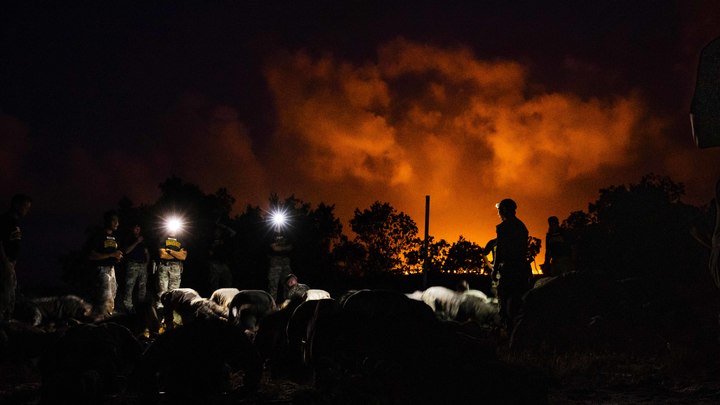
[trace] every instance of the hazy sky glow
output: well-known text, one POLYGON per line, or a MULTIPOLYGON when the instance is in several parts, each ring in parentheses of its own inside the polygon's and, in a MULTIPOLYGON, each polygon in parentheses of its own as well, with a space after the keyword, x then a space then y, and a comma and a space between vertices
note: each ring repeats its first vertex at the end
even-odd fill
POLYGON ((720 8, 708 1, 674 1, 627 5, 623 1, 581 6, 575 10, 552 4, 547 11, 465 1, 445 7, 442 2, 419 1, 412 10, 401 3, 359 2, 346 5, 292 2, 253 7, 241 5, 192 9, 167 5, 134 10, 60 10, 65 19, 50 17, 57 11, 18 6, 5 16, 2 104, 0 108, 2 202, 19 190, 33 195, 35 203, 27 238, 42 232, 42 241, 58 240, 51 252, 76 247, 86 224, 99 222, 101 213, 125 195, 137 203, 152 203, 158 196, 157 185, 173 174, 198 185, 207 193, 226 186, 242 210, 246 204, 265 206, 270 192, 296 196, 308 202, 334 204, 346 230, 352 211, 382 200, 409 214, 423 230, 425 195, 431 195, 431 235, 453 242, 461 235, 482 245, 493 236, 497 217, 494 203, 508 196, 519 202, 518 213, 535 237, 544 237, 547 216, 566 217, 571 211, 587 209, 602 187, 637 182, 650 171, 686 184, 687 202, 705 204, 720 173, 718 149, 698 150, 691 139, 688 115, 699 51, 719 33, 720 8))

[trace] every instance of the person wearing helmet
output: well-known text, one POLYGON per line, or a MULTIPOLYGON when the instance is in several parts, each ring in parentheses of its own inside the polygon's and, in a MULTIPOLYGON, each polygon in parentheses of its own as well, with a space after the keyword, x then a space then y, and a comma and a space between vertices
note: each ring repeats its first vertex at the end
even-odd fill
POLYGON ((498 279, 497 290, 499 308, 501 318, 505 325, 509 336, 512 332, 515 319, 519 313, 523 296, 529 287, 529 280, 532 274, 531 268, 528 259, 528 239, 529 233, 524 223, 516 216, 517 204, 511 199, 507 198, 496 204, 499 216, 502 222, 496 226, 497 237, 493 271, 492 276, 493 280, 498 279))

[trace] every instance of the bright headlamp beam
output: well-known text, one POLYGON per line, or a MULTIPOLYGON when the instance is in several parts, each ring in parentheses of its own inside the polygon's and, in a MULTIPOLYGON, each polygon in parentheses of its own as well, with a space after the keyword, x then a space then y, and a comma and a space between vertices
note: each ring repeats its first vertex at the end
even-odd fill
POLYGON ((287 216, 285 212, 281 211, 276 211, 272 213, 271 214, 271 221, 273 225, 277 228, 282 228, 286 225, 287 221, 287 216))
POLYGON ((177 233, 181 231, 183 227, 183 223, 181 219, 177 217, 170 217, 166 219, 165 224, 165 228, 171 233, 177 233))

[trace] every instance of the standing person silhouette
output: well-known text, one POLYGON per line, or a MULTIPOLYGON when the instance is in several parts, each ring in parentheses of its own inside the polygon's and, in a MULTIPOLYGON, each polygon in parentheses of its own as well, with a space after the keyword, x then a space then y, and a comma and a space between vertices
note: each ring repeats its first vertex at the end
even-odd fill
POLYGON ((514 323, 522 305, 522 297, 529 287, 529 282, 532 272, 528 258, 528 241, 529 233, 524 223, 516 216, 517 204, 511 199, 507 198, 496 204, 499 216, 502 222, 496 226, 496 246, 493 271, 491 276, 493 280, 498 279, 497 291, 500 315, 509 336, 512 332, 514 323))
POLYGON ((126 311, 131 313, 134 312, 133 293, 137 285, 137 302, 144 303, 146 299, 146 289, 148 277, 147 267, 149 262, 149 251, 145 243, 140 224, 135 224, 133 228, 133 241, 125 248, 126 272, 124 286, 123 306, 126 311))
POLYGON ((271 251, 269 257, 270 264, 268 272, 268 292, 276 302, 282 302, 279 292, 279 285, 281 281, 284 281, 291 272, 289 253, 292 249, 292 246, 283 235, 278 233, 275 236, 271 245, 271 251))
POLYGON ((20 250, 22 237, 20 225, 20 220, 28 214, 31 208, 32 200, 29 196, 22 194, 16 194, 11 200, 11 207, 0 219, 0 321, 11 319, 14 311, 17 284, 16 269, 16 265, 20 250))
POLYGON ((94 278, 94 315, 101 319, 112 315, 114 308, 114 303, 117 292, 117 284, 114 266, 123 259, 123 254, 120 249, 114 233, 117 229, 119 225, 119 218, 118 213, 112 210, 106 212, 103 217, 104 221, 104 229, 98 234, 93 237, 90 242, 90 253, 88 258, 95 267, 94 278))
POLYGON ((176 218, 170 218, 167 222, 167 236, 161 240, 158 248, 159 256, 159 263, 157 269, 158 286, 157 291, 157 303, 159 307, 163 307, 160 298, 164 292, 180 288, 183 269, 183 263, 187 257, 187 252, 178 236, 182 228, 182 221, 176 218))
POLYGON ((549 276, 559 276, 572 270, 571 255, 571 245, 567 233, 560 227, 559 220, 555 215, 548 218, 548 229, 545 240, 546 246, 544 263, 541 266, 543 273, 549 276))

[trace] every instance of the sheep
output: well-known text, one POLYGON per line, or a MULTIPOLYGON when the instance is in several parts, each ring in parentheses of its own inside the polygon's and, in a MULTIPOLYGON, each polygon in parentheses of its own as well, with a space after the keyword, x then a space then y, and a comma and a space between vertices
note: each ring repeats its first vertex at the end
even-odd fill
POLYGON ((497 305, 486 299, 469 294, 459 293, 448 288, 440 286, 432 286, 421 293, 421 300, 431 308, 440 318, 460 322, 474 321, 480 324, 493 324, 497 323, 498 313, 497 305))
POLYGON ((228 309, 223 307, 208 299, 201 297, 195 290, 188 288, 179 288, 162 293, 161 300, 164 307, 165 323, 165 329, 172 329, 174 326, 174 312, 179 315, 183 324, 199 319, 213 319, 228 320, 228 309))
POLYGON ((257 332, 259 322, 265 317, 277 310, 277 306, 274 300, 270 294, 262 290, 241 290, 232 299, 228 309, 228 321, 235 325, 241 326, 248 336, 252 339, 257 332))

